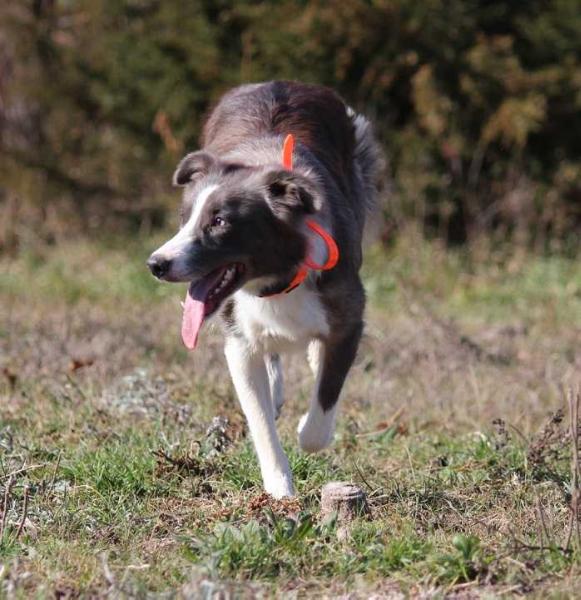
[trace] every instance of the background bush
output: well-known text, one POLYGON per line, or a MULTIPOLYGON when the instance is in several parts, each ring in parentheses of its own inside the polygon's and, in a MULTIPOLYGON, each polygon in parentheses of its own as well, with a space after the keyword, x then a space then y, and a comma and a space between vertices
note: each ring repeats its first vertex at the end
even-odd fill
POLYGON ((239 83, 276 78, 300 79, 334 86, 352 105, 372 116, 390 160, 391 194, 386 206, 386 236, 413 220, 429 235, 440 235, 451 243, 505 238, 540 248, 572 249, 581 220, 581 11, 578 0, 514 0, 486 2, 471 0, 309 0, 298 1, 168 0, 21 0, 0 5, 0 188, 3 247, 15 247, 27 236, 57 237, 75 231, 100 231, 114 222, 146 229, 162 225, 176 202, 168 182, 180 154, 195 147, 205 110, 228 88, 239 83))

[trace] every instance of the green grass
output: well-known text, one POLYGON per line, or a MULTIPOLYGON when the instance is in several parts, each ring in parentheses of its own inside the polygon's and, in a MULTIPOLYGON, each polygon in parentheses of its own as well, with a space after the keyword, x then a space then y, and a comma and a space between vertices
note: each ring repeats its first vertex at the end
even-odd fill
POLYGON ((367 334, 346 388, 334 445, 318 456, 299 452, 294 432, 313 385, 301 359, 287 363, 287 402, 279 425, 298 489, 297 499, 277 502, 263 494, 256 459, 225 370, 219 334, 207 330, 194 356, 182 350, 179 340, 181 286, 158 285, 142 266, 154 241, 69 242, 58 247, 24 249, 16 260, 2 260, 0 346, 0 515, 7 497, 5 525, 0 540, 0 594, 17 597, 138 596, 163 592, 185 596, 203 591, 241 597, 263 596, 320 597, 351 593, 364 599, 373 593, 507 595, 573 597, 581 582, 579 547, 566 544, 570 497, 570 446, 566 420, 546 425, 549 414, 564 406, 563 386, 579 380, 581 320, 581 265, 558 257, 494 257, 484 262, 419 241, 411 233, 390 250, 371 249, 363 272, 370 299, 367 334), (352 480, 367 492, 372 517, 355 521, 346 540, 338 537, 338 523, 320 518, 320 489, 330 480, 352 480), (222 447, 205 431, 215 415, 227 416, 229 443, 222 447))

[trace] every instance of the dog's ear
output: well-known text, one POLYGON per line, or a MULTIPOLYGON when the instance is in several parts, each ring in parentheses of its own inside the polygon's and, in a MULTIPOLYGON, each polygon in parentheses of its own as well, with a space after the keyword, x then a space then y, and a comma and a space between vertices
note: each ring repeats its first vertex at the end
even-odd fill
POLYGON ((207 174, 212 166, 216 163, 216 158, 210 153, 203 151, 197 151, 187 155, 182 159, 173 175, 173 184, 176 186, 184 186, 198 178, 207 174))
POLYGON ((320 210, 322 203, 320 192, 315 184, 305 177, 286 170, 276 170, 268 173, 266 179, 267 197, 272 210, 277 217, 287 219, 306 214, 313 214, 320 210))

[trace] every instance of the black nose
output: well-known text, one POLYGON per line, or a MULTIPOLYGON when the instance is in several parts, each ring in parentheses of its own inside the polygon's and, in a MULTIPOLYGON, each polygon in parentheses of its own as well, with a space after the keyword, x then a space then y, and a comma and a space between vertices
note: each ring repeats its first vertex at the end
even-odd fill
POLYGON ((171 261, 161 256, 157 256, 154 254, 147 260, 147 265, 154 276, 161 279, 169 272, 171 265, 171 261))

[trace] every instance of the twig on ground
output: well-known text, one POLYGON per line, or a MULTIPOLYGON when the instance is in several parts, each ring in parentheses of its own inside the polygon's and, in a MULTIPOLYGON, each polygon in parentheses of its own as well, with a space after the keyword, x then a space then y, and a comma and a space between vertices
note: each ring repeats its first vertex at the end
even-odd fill
POLYGON ((563 448, 567 440, 567 434, 562 431, 561 424, 564 419, 564 414, 562 409, 560 409, 550 414, 548 420, 542 429, 535 435, 531 439, 527 453, 527 460, 534 470, 547 469, 551 458, 555 458, 559 448, 563 448))
POLYGON ((2 478, 6 478, 15 477, 20 474, 32 470, 46 466, 47 463, 43 463, 41 464, 37 464, 26 466, 25 466, 10 473, 1 476, 2 478))
POLYGON ((28 512, 29 496, 29 487, 25 485, 24 490, 24 495, 22 515, 16 534, 15 540, 17 541, 20 537, 24 528, 27 517, 28 512))
POLYGON ((8 503, 10 498, 11 492, 15 482, 15 479, 13 475, 11 475, 5 488, 4 501, 2 510, 2 514, 0 522, 0 540, 2 540, 4 534, 6 523, 8 508, 8 503))
POLYGON ((529 444, 529 440, 528 439, 522 431, 514 425, 510 423, 508 423, 508 425, 521 439, 523 441, 528 445, 529 444))
POLYGON ((399 409, 396 410, 390 418, 386 420, 381 428, 373 431, 356 434, 355 437, 366 437, 371 436, 378 435, 387 431, 396 425, 399 420, 405 411, 405 405, 401 405, 399 409))
POLYGON ((49 483, 49 489, 53 489, 56 479, 59 467, 61 462, 62 452, 59 452, 58 458, 52 473, 51 479, 49 483))
POLYGON ((108 561, 108 552, 100 552, 99 557, 101 562, 103 573, 105 579, 109 585, 109 591, 114 591, 117 587, 117 583, 116 579, 109 566, 108 561))
POLYGON ((540 499, 535 489, 536 511, 538 515, 539 535, 540 542, 542 547, 544 548, 544 540, 546 540, 548 546, 554 546, 554 540, 552 539, 546 524, 544 509, 540 499))
POLYGON ((369 490, 369 491, 373 493, 377 490, 377 488, 373 488, 369 483, 363 474, 363 473, 358 464, 354 460, 353 464, 359 476, 364 484, 369 490))
POLYGON ((519 538, 512 529, 509 529, 510 533, 512 537, 512 541, 522 549, 534 551, 544 551, 553 549, 558 550, 564 554, 569 555, 573 553, 573 549, 562 546, 555 545, 551 546, 538 545, 530 544, 519 538))
POLYGON ((570 388, 567 390, 566 394, 570 418, 570 433, 572 453, 571 462, 571 490, 570 513, 567 535, 565 543, 565 547, 569 549, 574 533, 576 542, 577 548, 581 549, 580 509, 581 499, 581 490, 580 486, 581 476, 581 466, 579 462, 579 451, 578 447, 579 439, 579 407, 581 396, 579 389, 574 390, 570 388))

